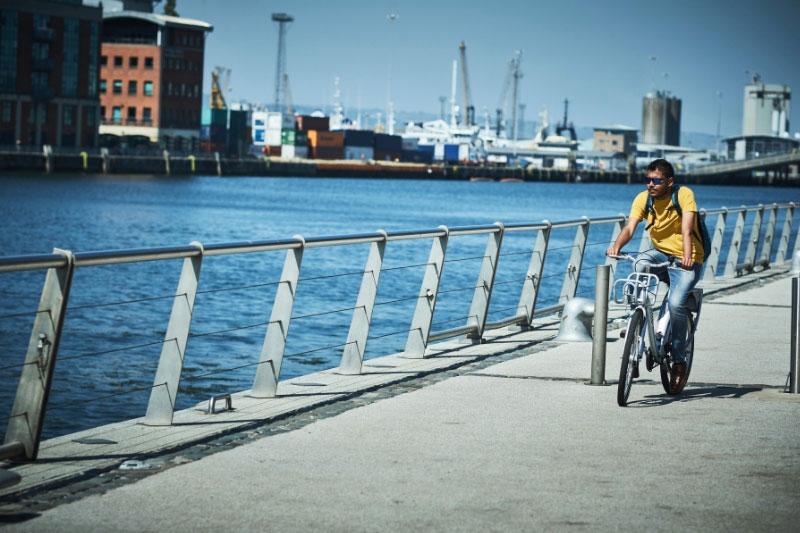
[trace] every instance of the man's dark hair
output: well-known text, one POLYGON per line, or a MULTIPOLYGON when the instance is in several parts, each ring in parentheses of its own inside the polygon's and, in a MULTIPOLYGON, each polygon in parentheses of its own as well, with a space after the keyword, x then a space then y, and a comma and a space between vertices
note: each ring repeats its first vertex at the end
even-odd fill
POLYGON ((656 159, 649 164, 647 168, 647 172, 656 171, 661 173, 664 178, 674 178, 674 171, 673 167, 669 162, 664 159, 656 159))

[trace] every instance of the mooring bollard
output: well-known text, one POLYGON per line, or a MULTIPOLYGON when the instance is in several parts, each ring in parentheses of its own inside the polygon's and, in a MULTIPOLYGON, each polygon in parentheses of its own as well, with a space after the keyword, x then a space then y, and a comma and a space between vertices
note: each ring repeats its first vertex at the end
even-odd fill
POLYGON ((789 383, 789 392, 792 394, 800 394, 800 378, 798 375, 798 370, 800 366, 800 277, 792 277, 792 305, 791 336, 791 353, 789 383))
POLYGON ((597 266, 596 274, 595 291, 595 308, 593 330, 591 385, 605 385, 605 362, 606 356, 607 322, 609 298, 609 285, 610 265, 597 266))

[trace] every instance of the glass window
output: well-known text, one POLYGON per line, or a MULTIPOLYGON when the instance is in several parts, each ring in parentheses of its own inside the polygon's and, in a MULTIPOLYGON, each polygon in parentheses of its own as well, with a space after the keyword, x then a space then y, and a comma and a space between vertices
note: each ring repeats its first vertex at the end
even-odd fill
POLYGON ((187 84, 183 83, 181 85, 181 96, 185 96, 186 94, 186 85, 187 84))
POLYGON ((107 56, 103 55, 100 58, 100 65, 104 67, 107 66, 107 56))
POLYGON ((167 89, 168 89, 167 92, 169 96, 172 96, 173 92, 173 87, 171 82, 168 82, 167 89))
POLYGON ((199 95, 199 91, 200 89, 198 84, 195 84, 194 87, 194 97, 198 97, 199 95))
POLYGON ((152 121, 152 112, 151 108, 147 107, 143 108, 142 118, 142 122, 145 124, 150 124, 152 121))
POLYGON ((101 79, 99 83, 99 91, 101 94, 105 94, 107 89, 107 84, 106 80, 102 79, 101 79))
POLYGON ((5 124, 11 122, 11 102, 5 100, 2 105, 2 120, 5 124))
POLYGON ((114 59, 114 67, 117 68, 122 67, 123 65, 123 60, 122 56, 115 56, 114 59))
POLYGON ((113 83, 113 94, 121 94, 122 92, 122 81, 120 80, 114 80, 113 83))
POLYGON ((73 116, 74 110, 72 105, 63 105, 63 122, 65 126, 72 126, 73 122, 73 116))
POLYGON ((5 9, 0 11, 0 90, 7 92, 16 92, 17 76, 18 36, 18 12, 5 9))
POLYGON ((153 57, 145 57, 144 62, 144 68, 147 69, 152 69, 153 67, 153 57))
POLYGON ((62 95, 67 96, 76 96, 78 83, 79 44, 79 32, 80 20, 71 18, 64 18, 64 25, 62 55, 62 95))
POLYGON ((143 90, 143 94, 147 96, 152 96, 153 92, 153 82, 151 81, 144 81, 143 90))
POLYGON ((115 123, 121 123, 122 111, 122 107, 114 107, 112 111, 112 121, 115 123))
POLYGON ((135 120, 136 116, 136 107, 128 107, 127 110, 127 117, 130 121, 131 119, 135 120))
POLYGON ((138 68, 138 57, 132 56, 133 57, 129 57, 129 68, 135 69, 133 68, 138 68))
POLYGON ((105 118, 106 114, 106 110, 105 106, 100 106, 100 114, 102 118, 105 118))
POLYGON ((131 79, 128 83, 128 94, 131 95, 136 95, 137 93, 137 81, 131 79))

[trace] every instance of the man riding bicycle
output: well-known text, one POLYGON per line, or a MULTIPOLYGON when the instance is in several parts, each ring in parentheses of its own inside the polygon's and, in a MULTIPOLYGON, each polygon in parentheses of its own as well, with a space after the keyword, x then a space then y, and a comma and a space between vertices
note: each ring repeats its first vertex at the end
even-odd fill
POLYGON ((683 185, 678 191, 678 201, 683 216, 678 215, 678 209, 672 205, 672 194, 674 183, 674 170, 671 164, 663 159, 656 159, 647 166, 646 190, 637 195, 632 204, 629 219, 613 245, 607 249, 606 255, 618 256, 621 248, 631 240, 639 223, 645 218, 654 249, 643 252, 636 264, 637 271, 643 271, 646 263, 663 263, 669 261, 681 267, 655 269, 651 272, 663 278, 666 273, 670 287, 668 306, 672 324, 672 353, 673 369, 671 386, 681 390, 686 383, 687 377, 684 349, 686 344, 687 324, 685 305, 692 289, 700 278, 703 258, 703 249, 696 226, 698 211, 693 192, 683 185), (648 197, 652 199, 652 208, 648 210, 648 197))

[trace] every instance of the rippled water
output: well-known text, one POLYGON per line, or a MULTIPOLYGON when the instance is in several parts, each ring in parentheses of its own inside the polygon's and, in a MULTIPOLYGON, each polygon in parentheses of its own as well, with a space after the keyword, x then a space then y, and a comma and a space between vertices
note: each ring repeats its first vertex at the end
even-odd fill
MULTIPOLYGON (((574 220, 583 216, 598 217, 626 213, 641 185, 593 184, 456 182, 373 179, 165 177, 145 178, 66 176, 45 177, 0 176, 0 255, 48 253, 55 247, 77 251, 129 248, 284 238, 297 234, 313 236, 484 224, 574 220)), ((44 432, 46 437, 144 414, 180 272, 181 259, 123 265, 79 268, 75 273, 44 432)), ((204 258, 177 407, 186 408, 218 393, 250 389, 285 252, 264 252, 204 258)), ((281 380, 338 365, 370 245, 337 246, 305 250, 281 380)), ((402 351, 431 243, 426 240, 388 242, 366 358, 402 351)), ((0 420, 4 424, 10 410, 45 272, 0 273, 0 420)), ((464 236, 451 238, 432 330, 446 329, 464 324, 487 237, 464 236)), ((536 234, 508 233, 505 237, 488 320, 497 320, 514 313, 536 234)), ((797 189, 694 186, 700 206, 708 209, 800 200, 797 189)), ((575 229, 553 231, 539 305, 556 304, 575 229)), ((590 232, 585 264, 599 263, 610 238, 611 226, 600 226, 590 232)), ((592 295, 594 276, 591 270, 580 279, 579 294, 592 295)))

